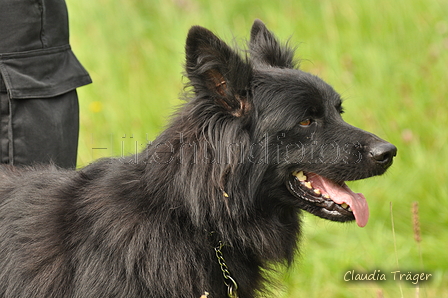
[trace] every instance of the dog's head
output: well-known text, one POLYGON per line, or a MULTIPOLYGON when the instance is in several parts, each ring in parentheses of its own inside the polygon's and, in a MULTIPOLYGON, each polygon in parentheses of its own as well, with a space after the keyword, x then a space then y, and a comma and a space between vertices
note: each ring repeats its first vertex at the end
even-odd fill
MULTIPOLYGON (((371 176, 383 174, 392 163, 397 150, 393 145, 372 134, 349 125, 342 118, 342 101, 338 93, 329 85, 317 77, 298 69, 294 56, 294 50, 279 43, 261 21, 256 20, 252 28, 249 49, 245 55, 240 55, 207 29, 195 26, 189 32, 186 48, 187 58, 186 65, 187 75, 193 88, 197 115, 207 120, 203 124, 203 131, 211 135, 221 134, 229 136, 227 142, 241 142, 235 158, 230 157, 226 161, 234 166, 223 171, 221 182, 223 188, 229 183, 237 184, 242 181, 232 181, 231 175, 236 172, 238 166, 250 179, 248 189, 255 185, 256 189, 251 191, 251 196, 264 196, 285 206, 296 206, 320 217, 341 222, 356 219, 359 226, 364 226, 368 219, 368 208, 364 196, 351 191, 344 181, 363 179, 371 176), (214 126, 233 131, 229 134, 225 131, 211 131, 214 126)), ((234 149, 225 153, 228 157, 233 155, 236 147, 226 146, 234 149)))

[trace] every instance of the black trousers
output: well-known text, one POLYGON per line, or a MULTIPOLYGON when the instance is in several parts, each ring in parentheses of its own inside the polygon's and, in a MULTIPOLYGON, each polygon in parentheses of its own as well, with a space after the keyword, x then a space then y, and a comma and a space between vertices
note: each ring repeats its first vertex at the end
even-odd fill
POLYGON ((67 93, 50 98, 22 99, 11 99, 5 89, 0 92, 0 154, 1 162, 16 165, 31 165, 37 163, 52 163, 65 168, 75 168, 76 164, 79 128, 79 107, 76 89, 67 93))
POLYGON ((79 109, 76 88, 92 83, 90 76, 72 52, 69 42, 68 14, 65 0, 0 0, 0 162, 15 165, 29 165, 37 163, 52 163, 65 168, 74 168, 76 164, 79 122, 79 109))

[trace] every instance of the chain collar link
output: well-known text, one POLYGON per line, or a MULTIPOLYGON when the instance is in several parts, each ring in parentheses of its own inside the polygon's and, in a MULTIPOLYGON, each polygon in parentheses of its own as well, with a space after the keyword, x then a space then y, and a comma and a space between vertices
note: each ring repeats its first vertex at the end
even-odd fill
POLYGON ((237 289, 238 291, 238 286, 234 278, 231 276, 225 261, 222 251, 222 249, 224 245, 220 240, 218 246, 214 248, 218 262, 221 268, 222 274, 223 272, 224 282, 228 289, 228 297, 231 298, 238 298, 237 289))

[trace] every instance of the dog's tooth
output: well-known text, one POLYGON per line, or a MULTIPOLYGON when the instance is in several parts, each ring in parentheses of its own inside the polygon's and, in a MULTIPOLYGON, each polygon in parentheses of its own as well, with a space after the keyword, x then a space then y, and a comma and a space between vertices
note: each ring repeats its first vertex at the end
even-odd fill
POLYGON ((341 207, 345 209, 347 209, 349 207, 348 204, 346 204, 345 202, 341 204, 341 207))
POLYGON ((299 181, 303 181, 302 182, 307 180, 307 177, 308 176, 304 175, 303 171, 300 171, 294 174, 294 176, 296 176, 299 181))
POLYGON ((317 193, 315 194, 320 195, 321 193, 322 192, 318 189, 313 189, 314 193, 317 193))
POLYGON ((328 194, 324 194, 321 196, 325 199, 330 199, 330 196, 328 194))
POLYGON ((346 209, 351 212, 352 212, 352 208, 351 210, 350 206, 346 209))
POLYGON ((312 189, 312 187, 311 182, 304 182, 303 184, 306 188, 311 189, 312 189))

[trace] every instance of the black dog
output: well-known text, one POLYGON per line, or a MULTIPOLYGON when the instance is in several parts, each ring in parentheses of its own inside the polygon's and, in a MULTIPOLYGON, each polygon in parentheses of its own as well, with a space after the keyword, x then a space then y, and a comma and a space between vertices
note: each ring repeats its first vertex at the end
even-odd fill
POLYGON ((264 291, 264 269, 275 263, 291 264, 300 231, 300 215, 302 209, 323 218, 342 222, 355 220, 363 227, 368 220, 368 208, 363 196, 352 192, 343 182, 383 174, 392 163, 397 148, 375 136, 345 123, 341 117, 342 110, 340 96, 326 83, 314 76, 297 69, 293 50, 280 44, 259 20, 254 22, 247 54, 238 53, 206 29, 196 26, 190 30, 186 45, 186 72, 190 81, 185 104, 165 131, 140 154, 132 157, 127 162, 117 159, 100 160, 78 171, 64 171, 52 167, 28 169, 4 168, 1 173, 0 190, 0 298, 31 297, 71 297, 84 298, 117 297, 198 298, 208 292, 210 297, 254 297, 264 291))

